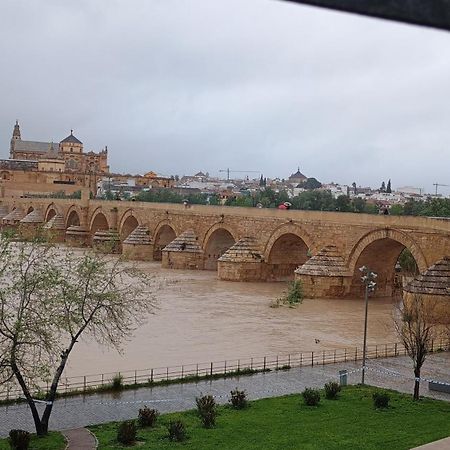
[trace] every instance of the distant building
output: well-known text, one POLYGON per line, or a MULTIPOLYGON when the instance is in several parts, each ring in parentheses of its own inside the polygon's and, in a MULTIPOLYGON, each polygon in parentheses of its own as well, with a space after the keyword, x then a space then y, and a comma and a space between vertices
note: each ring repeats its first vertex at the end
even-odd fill
POLYGON ((301 173, 299 167, 297 171, 297 172, 290 175, 288 182, 296 186, 300 183, 307 180, 307 177, 303 174, 301 173))
POLYGON ((91 173, 109 173, 109 167, 107 161, 107 148, 97 153, 91 151, 84 154, 83 143, 73 135, 73 131, 65 138, 57 144, 50 142, 43 142, 22 140, 19 123, 16 120, 10 145, 10 159, 17 160, 30 160, 39 162, 39 170, 45 171, 91 173))
POLYGON ((0 160, 0 179, 2 196, 9 196, 46 195, 56 192, 63 192, 68 195, 81 190, 88 190, 95 195, 98 181, 101 176, 109 173, 109 168, 107 160, 107 147, 98 153, 90 152, 84 153, 83 143, 71 133, 57 144, 50 142, 28 141, 22 139, 19 123, 16 121, 10 143, 10 160, 0 160))

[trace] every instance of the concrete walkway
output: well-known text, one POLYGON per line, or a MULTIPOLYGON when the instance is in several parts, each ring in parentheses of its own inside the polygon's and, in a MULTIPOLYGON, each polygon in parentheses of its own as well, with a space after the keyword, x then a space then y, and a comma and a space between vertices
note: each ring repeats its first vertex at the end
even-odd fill
POLYGON ((97 449, 97 440, 87 429, 83 428, 76 428, 78 429, 65 430, 61 432, 65 437, 68 443, 66 450, 93 450, 97 449))
MULTIPOLYGON (((246 391, 249 399, 272 397, 300 392, 306 387, 322 388, 326 382, 338 379, 338 373, 340 369, 359 370, 361 362, 297 368, 284 371, 275 371, 248 376, 155 387, 124 391, 116 394, 97 394, 56 400, 50 422, 50 429, 55 430, 75 429, 95 424, 132 419, 137 417, 138 411, 144 405, 158 409, 162 413, 193 409, 195 405, 195 398, 202 394, 211 394, 215 396, 218 403, 226 403, 231 390, 237 387, 246 391)), ((367 365, 372 368, 366 375, 367 384, 394 389, 403 392, 412 393, 413 385, 411 361, 406 357, 369 360, 367 365)), ((0 436, 6 436, 11 428, 18 428, 33 431, 32 417, 26 404, 0 407, 0 436)), ((423 377, 448 382, 450 377, 450 353, 436 353, 428 357, 422 373, 423 377)), ((428 390, 427 383, 422 383, 421 390, 422 395, 449 401, 450 395, 428 390)), ((360 383, 361 373, 356 372, 349 375, 349 384, 360 383)), ((37 405, 40 410, 43 405, 37 405)))
POLYGON ((418 447, 417 447, 412 450, 449 450, 450 448, 450 437, 448 438, 443 439, 418 447))

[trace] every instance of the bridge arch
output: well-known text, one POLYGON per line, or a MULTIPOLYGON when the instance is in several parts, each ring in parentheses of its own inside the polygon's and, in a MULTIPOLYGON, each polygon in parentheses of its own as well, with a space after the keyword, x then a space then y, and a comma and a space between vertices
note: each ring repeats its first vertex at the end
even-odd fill
POLYGON ((238 239, 238 235, 232 227, 222 223, 216 223, 207 231, 203 240, 204 260, 204 268, 207 270, 217 270, 218 264, 218 260, 231 246, 235 244, 238 239))
POLYGON ((268 267, 269 278, 273 280, 288 279, 293 279, 295 269, 305 263, 308 259, 313 248, 313 241, 309 234, 301 227, 295 224, 290 223, 282 225, 275 230, 270 237, 265 247, 264 254, 264 259, 268 267))
POLYGON ((109 230, 109 224, 106 216, 102 210, 100 209, 102 208, 97 208, 92 215, 89 228, 92 236, 98 231, 105 231, 109 230))
POLYGON ((375 296, 380 297, 389 297, 393 295, 395 290, 395 267, 400 255, 405 248, 410 251, 417 265, 419 272, 425 271, 428 267, 428 263, 423 252, 417 242, 407 234, 399 230, 387 228, 371 231, 363 236, 356 244, 353 248, 349 256, 347 265, 350 271, 353 275, 351 286, 351 294, 355 296, 361 296, 363 293, 363 287, 360 279, 361 275, 359 268, 365 266, 377 273, 377 284, 375 296))
POLYGON ((153 241, 154 245, 153 250, 153 259, 157 261, 162 261, 162 252, 163 248, 171 242, 177 237, 177 233, 173 225, 168 220, 164 220, 158 224, 155 230, 153 237, 153 241))
POLYGON ((72 205, 67 211, 65 223, 66 223, 66 229, 70 227, 71 226, 80 226, 81 224, 81 210, 76 205, 72 205))
POLYGON ((121 219, 119 223, 119 228, 120 238, 123 242, 131 233, 136 227, 140 225, 140 221, 133 210, 129 209, 123 214, 121 219))
POLYGON ((51 203, 46 209, 44 217, 46 222, 50 221, 57 213, 58 215, 58 209, 54 203, 51 203))

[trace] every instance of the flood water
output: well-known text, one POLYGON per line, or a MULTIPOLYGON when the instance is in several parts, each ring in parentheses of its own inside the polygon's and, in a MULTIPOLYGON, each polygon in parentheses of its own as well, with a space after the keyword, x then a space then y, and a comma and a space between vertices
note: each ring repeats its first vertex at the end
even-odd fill
MULTIPOLYGON (((242 283, 217 280, 217 272, 205 271, 185 271, 162 269, 157 262, 138 263, 145 271, 166 282, 164 287, 157 293, 157 308, 124 346, 122 355, 88 341, 81 341, 73 352, 64 376, 73 376, 180 365, 239 358, 292 353, 305 351, 362 346, 364 310, 364 299, 344 300, 307 299, 295 308, 286 307, 271 308, 270 304, 286 289, 286 283, 242 283)), ((392 299, 377 299, 370 300, 369 310, 368 345, 397 341, 392 325, 392 299)))

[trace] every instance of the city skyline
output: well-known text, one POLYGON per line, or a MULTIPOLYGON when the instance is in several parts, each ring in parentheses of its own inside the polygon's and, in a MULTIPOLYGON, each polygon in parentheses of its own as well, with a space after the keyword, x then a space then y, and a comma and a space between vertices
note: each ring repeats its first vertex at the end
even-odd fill
MULTIPOLYGON (((450 56, 448 33, 273 1, 191 1, 188 6, 179 1, 136 3, 132 9, 125 1, 66 4, 48 0, 38 6, 22 1, 4 1, 0 7, 0 47, 7 63, 0 77, 3 108, 0 113, 0 140, 3 158, 7 158, 12 127, 17 118, 21 122, 24 139, 59 142, 72 128, 89 150, 97 151, 108 144, 112 171, 136 173, 151 169, 163 174, 191 174, 201 170, 217 175, 219 169, 257 170, 269 177, 287 178, 299 165, 302 172, 323 182, 377 186, 391 178, 394 187, 413 185, 434 193, 433 182, 448 184, 450 108, 448 104, 450 56), (21 23, 21 33, 14 32, 21 23)), ((438 191, 448 195, 450 188, 444 186, 438 191)))

